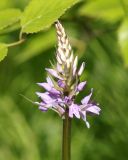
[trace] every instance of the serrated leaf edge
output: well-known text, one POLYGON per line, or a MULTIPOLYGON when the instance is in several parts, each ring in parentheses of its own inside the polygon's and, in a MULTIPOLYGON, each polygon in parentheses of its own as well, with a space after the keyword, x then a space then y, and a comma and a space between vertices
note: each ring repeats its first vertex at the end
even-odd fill
MULTIPOLYGON (((51 23, 51 24, 44 27, 43 28, 36 31, 31 32, 27 31, 23 31, 24 27, 22 27, 21 32, 24 33, 29 34, 33 34, 39 32, 48 28, 56 21, 57 20, 69 9, 77 3, 81 1, 79 0, 78 0, 75 2, 70 6, 65 9, 64 10, 62 14, 58 16, 58 18, 53 21, 53 23, 51 23)), ((25 8, 26 11, 26 9, 29 5, 25 8)))

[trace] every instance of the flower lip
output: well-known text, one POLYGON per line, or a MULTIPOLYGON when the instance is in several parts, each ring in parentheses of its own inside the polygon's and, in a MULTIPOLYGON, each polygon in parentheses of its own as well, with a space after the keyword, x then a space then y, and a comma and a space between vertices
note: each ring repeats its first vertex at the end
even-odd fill
POLYGON ((70 105, 74 102, 73 101, 70 97, 66 96, 64 98, 64 103, 69 106, 70 105))
POLYGON ((73 118, 73 114, 74 115, 78 118, 80 118, 80 114, 79 111, 80 109, 78 105, 73 103, 69 106, 69 117, 73 118))

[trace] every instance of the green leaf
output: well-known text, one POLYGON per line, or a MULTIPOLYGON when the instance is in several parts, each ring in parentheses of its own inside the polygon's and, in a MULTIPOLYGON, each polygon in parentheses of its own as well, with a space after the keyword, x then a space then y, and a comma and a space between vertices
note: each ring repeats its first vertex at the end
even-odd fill
POLYGON ((80 15, 84 15, 93 17, 100 18, 106 21, 111 22, 115 22, 119 20, 123 17, 125 13, 124 9, 124 5, 126 6, 128 5, 128 1, 126 0, 123 1, 123 3, 121 3, 121 0, 105 0, 107 1, 101 0, 96 0, 94 1, 90 1, 86 4, 85 4, 81 7, 79 11, 80 15))
POLYGON ((4 9, 13 7, 13 2, 9 0, 1 0, 0 3, 0 10, 3 10, 4 9))
POLYGON ((12 9, 8 9, 0 11, 0 30, 1 30, 15 23, 20 20, 21 15, 21 11, 19 9, 11 8, 12 9))
POLYGON ((20 23, 21 22, 16 22, 16 23, 1 30, 0 31, 0 35, 6 34, 12 32, 21 28, 20 23))
POLYGON ((7 44, 1 43, 0 44, 0 61, 2 61, 5 57, 7 55, 8 49, 6 45, 7 44))
POLYGON ((65 0, 60 2, 60 0, 54 0, 56 1, 50 0, 46 1, 42 0, 32 0, 26 8, 23 14, 21 21, 22 28, 22 32, 29 33, 37 32, 44 29, 48 27, 54 22, 69 8, 77 2, 80 0, 65 0))
POLYGON ((123 58, 126 66, 128 66, 128 18, 124 20, 120 27, 118 31, 118 35, 119 43, 122 53, 123 58))

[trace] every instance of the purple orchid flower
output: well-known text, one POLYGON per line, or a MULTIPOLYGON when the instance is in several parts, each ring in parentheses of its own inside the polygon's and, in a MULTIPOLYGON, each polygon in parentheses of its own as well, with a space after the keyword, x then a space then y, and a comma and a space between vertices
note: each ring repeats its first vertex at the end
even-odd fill
POLYGON ((46 68, 46 72, 47 71, 49 76, 46 78, 46 82, 41 83, 37 83, 39 86, 46 90, 44 93, 36 92, 37 96, 41 99, 41 102, 34 102, 39 105, 39 109, 44 112, 45 112, 49 109, 51 109, 58 113, 62 118, 65 118, 65 112, 68 112, 70 118, 73 118, 74 116, 79 119, 82 118, 85 122, 88 128, 90 127, 89 123, 87 120, 87 114, 99 115, 99 114, 101 110, 98 105, 91 102, 90 99, 92 95, 92 89, 91 92, 88 96, 86 96, 81 100, 81 104, 76 104, 75 102, 75 98, 79 92, 83 91, 86 85, 86 81, 80 82, 80 76, 81 76, 83 72, 85 67, 85 63, 83 62, 80 67, 81 68, 77 69, 78 62, 78 58, 77 56, 74 58, 71 46, 68 39, 64 29, 58 20, 55 25, 57 30, 58 43, 58 47, 56 53, 57 64, 53 65, 53 69, 49 68, 46 68))

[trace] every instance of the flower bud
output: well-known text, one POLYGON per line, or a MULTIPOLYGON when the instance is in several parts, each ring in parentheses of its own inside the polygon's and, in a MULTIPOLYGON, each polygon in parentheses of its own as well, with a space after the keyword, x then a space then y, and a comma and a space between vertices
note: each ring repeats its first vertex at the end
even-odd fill
POLYGON ((85 66, 85 62, 83 62, 78 72, 78 76, 81 76, 82 72, 83 73, 85 66))

